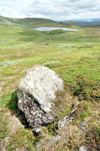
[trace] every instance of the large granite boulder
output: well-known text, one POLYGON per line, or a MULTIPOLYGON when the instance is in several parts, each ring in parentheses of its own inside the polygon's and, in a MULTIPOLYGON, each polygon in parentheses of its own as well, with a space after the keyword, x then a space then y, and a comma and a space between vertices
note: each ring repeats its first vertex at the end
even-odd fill
POLYGON ((52 100, 54 100, 56 98, 55 93, 57 90, 64 90, 63 80, 53 71, 46 67, 42 66, 36 66, 30 69, 26 72, 26 76, 23 78, 19 84, 17 91, 18 101, 18 106, 20 110, 24 113, 28 123, 34 129, 39 128, 39 127, 50 123, 54 121, 55 119, 55 117, 52 111, 52 104, 53 106, 52 100))

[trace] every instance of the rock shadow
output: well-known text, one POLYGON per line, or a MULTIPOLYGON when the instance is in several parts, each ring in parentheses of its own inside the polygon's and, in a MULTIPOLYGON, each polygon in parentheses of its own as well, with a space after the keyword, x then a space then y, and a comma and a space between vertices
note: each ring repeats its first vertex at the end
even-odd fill
POLYGON ((11 94, 11 98, 9 102, 6 104, 6 106, 11 112, 12 117, 13 115, 17 117, 15 118, 18 118, 22 125, 24 125, 25 128, 29 128, 30 130, 29 124, 28 124, 24 114, 21 110, 18 109, 18 101, 17 92, 16 91, 11 94))

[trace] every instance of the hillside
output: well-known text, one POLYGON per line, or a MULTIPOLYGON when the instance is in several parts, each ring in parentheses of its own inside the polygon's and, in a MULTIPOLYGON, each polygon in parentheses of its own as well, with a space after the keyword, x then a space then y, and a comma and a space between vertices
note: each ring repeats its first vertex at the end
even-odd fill
POLYGON ((58 22, 49 19, 37 18, 32 18, 18 19, 9 18, 0 16, 0 24, 17 24, 25 26, 33 26, 35 23, 35 25, 46 24, 53 24, 58 22))
POLYGON ((6 18, 1 16, 0 17, 0 24, 12 24, 12 22, 6 18))
POLYGON ((0 150, 15 151, 78 151, 81 146, 85 146, 89 151, 100 151, 100 28, 96 26, 82 27, 76 24, 70 22, 68 23, 59 23, 51 20, 45 19, 36 19, 32 18, 20 19, 15 19, 0 17, 0 92, 0 150), (25 71, 36 65, 40 65, 45 66, 56 72, 63 80, 65 89, 63 92, 56 92, 56 98, 53 102, 57 109, 56 110, 58 118, 54 123, 46 125, 43 130, 44 135, 40 135, 36 136, 32 131, 28 125, 24 116, 22 112, 18 110, 18 100, 16 92, 19 83, 25 75, 25 71), (76 106, 77 108, 70 118, 74 119, 69 123, 70 124, 59 130, 58 130, 56 125, 58 120, 67 115, 68 115, 76 106), (54 30, 49 32, 43 31, 36 31, 35 28, 40 26, 55 27, 64 27, 78 29, 77 32, 58 30, 54 30), (81 125, 85 122, 85 129, 83 130, 81 125))

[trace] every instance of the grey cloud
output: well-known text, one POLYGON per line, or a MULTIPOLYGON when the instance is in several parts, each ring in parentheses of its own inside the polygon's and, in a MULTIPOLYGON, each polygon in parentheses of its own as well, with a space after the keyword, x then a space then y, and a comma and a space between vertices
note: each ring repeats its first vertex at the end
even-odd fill
MULTIPOLYGON (((23 16, 30 17, 30 16, 37 17, 43 17, 52 19, 57 20, 63 19, 65 20, 69 18, 71 19, 82 18, 86 18, 92 14, 92 17, 97 15, 97 18, 100 14, 100 0, 66 0, 33 0, 34 1, 30 0, 29 3, 27 0, 15 0, 14 4, 12 1, 12 5, 14 5, 14 7, 12 8, 9 7, 9 9, 5 11, 1 11, 3 10, 3 8, 0 12, 3 12, 7 14, 11 14, 10 12, 9 10, 15 11, 12 14, 13 15, 17 14, 17 15, 13 17, 15 17, 19 15, 20 14, 20 16, 23 14, 23 16), (21 2, 23 2, 25 1, 25 7, 21 2), (21 13, 19 12, 23 12, 21 13), (19 3, 20 2, 20 5, 19 3)), ((5 4, 11 3, 12 0, 4 0, 8 3, 5 4)), ((3 1, 2 2, 3 4, 3 1)))
POLYGON ((77 3, 79 4, 75 7, 77 8, 81 9, 79 8, 83 9, 86 8, 84 9, 89 9, 89 8, 97 6, 96 5, 96 3, 92 2, 94 3, 86 2, 88 3, 83 2, 81 3, 77 3))
POLYGON ((72 0, 71 2, 67 1, 63 0, 65 1, 61 0, 63 1, 58 1, 58 3, 55 3, 55 1, 51 2, 53 3, 49 2, 49 4, 45 1, 46 2, 42 4, 42 1, 41 3, 37 3, 37 2, 32 4, 30 7, 30 12, 34 14, 34 15, 41 14, 45 16, 47 19, 48 17, 52 19, 64 18, 68 18, 70 16, 75 16, 76 14, 76 18, 79 14, 79 16, 82 15, 83 17, 82 12, 84 15, 86 11, 91 13, 91 11, 95 11, 97 10, 96 8, 96 4, 94 3, 90 3, 89 0, 86 4, 83 0, 82 2, 78 1, 76 2, 78 3, 72 3, 72 0))

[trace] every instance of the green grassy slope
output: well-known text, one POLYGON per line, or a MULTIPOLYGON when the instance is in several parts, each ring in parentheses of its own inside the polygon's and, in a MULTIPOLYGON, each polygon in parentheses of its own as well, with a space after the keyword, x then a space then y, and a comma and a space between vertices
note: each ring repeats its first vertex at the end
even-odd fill
POLYGON ((5 17, 0 16, 0 24, 17 24, 25 26, 31 26, 43 24, 53 24, 58 22, 49 19, 39 18, 31 18, 17 19, 5 17))
POLYGON ((11 24, 13 23, 6 18, 1 16, 0 16, 0 24, 11 24))
MULTIPOLYGON (((29 69, 35 65, 44 65, 57 72, 64 81, 65 85, 65 95, 60 92, 57 93, 57 98, 54 102, 58 108, 59 119, 68 113, 72 110, 72 105, 78 105, 79 109, 76 111, 74 116, 75 118, 74 122, 70 124, 70 132, 72 129, 72 133, 70 135, 66 130, 66 136, 64 135, 61 140, 57 140, 58 143, 53 144, 48 136, 48 142, 51 142, 51 150, 67 150, 78 150, 81 145, 94 145, 90 148, 97 147, 100 142, 99 136, 100 132, 99 128, 100 126, 100 112, 99 114, 100 106, 100 31, 99 27, 84 27, 84 28, 72 23, 66 23, 60 24, 54 21, 43 19, 11 19, 0 17, 0 77, 0 98, 0 119, 1 123, 0 130, 0 140, 5 147, 7 151, 12 151, 18 148, 21 150, 29 150, 34 151, 36 143, 39 141, 40 137, 35 137, 29 129, 20 128, 13 132, 11 130, 9 123, 12 117, 11 113, 13 116, 17 114, 17 101, 16 90, 19 82, 25 75, 25 70, 29 69), (41 26, 64 27, 74 28, 80 30, 77 32, 70 32, 59 30, 55 30, 48 33, 46 32, 37 31, 33 28, 41 26), (85 121, 87 127, 83 134, 83 132, 80 128, 81 121, 85 121), (93 141, 92 136, 91 136, 94 131, 93 136, 98 136, 98 140, 93 141), (9 143, 5 145, 5 138, 9 137, 9 143), (70 138, 67 142, 66 138, 67 134, 70 138), (87 135, 92 138, 87 141, 87 140, 87 135), (95 132, 95 127, 99 131, 95 132), (66 143, 62 142, 66 139, 66 143), (49 45, 45 45, 46 42, 49 45), (10 22, 11 24, 7 23, 10 22)), ((48 133, 54 135, 54 125, 50 125, 47 129, 48 133)), ((50 150, 49 145, 45 140, 45 146, 48 145, 46 150, 50 150)), ((14 127, 17 127, 16 123, 14 127)))

